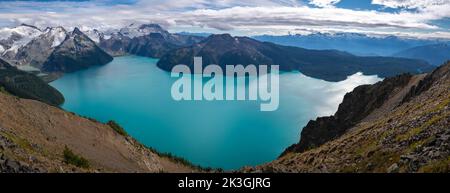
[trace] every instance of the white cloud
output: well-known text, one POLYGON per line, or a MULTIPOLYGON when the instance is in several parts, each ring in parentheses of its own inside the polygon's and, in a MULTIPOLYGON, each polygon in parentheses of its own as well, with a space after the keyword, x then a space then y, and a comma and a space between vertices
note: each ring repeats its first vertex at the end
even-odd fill
POLYGON ((431 0, 416 4, 410 2, 419 2, 419 0, 373 0, 373 3, 389 7, 399 7, 410 8, 415 5, 417 10, 403 10, 395 13, 371 10, 353 10, 333 7, 340 0, 311 0, 317 7, 309 7, 296 0, 250 0, 246 1, 228 0, 155 0, 151 1, 140 1, 136 4, 105 6, 98 3, 100 1, 78 3, 54 2, 50 3, 46 2, 0 2, 0 22, 13 24, 28 23, 43 27, 60 25, 66 27, 80 26, 79 27, 104 29, 113 28, 118 28, 131 22, 158 23, 173 30, 179 29, 197 31, 229 32, 238 35, 250 35, 268 33, 284 34, 301 30, 318 31, 358 31, 362 33, 385 34, 402 34, 406 36, 450 38, 449 29, 442 29, 431 23, 431 21, 448 17, 450 13, 449 0, 431 0), (9 12, 1 10, 14 10, 9 12))
POLYGON ((437 6, 441 6, 450 4, 450 0, 372 0, 372 4, 382 5, 386 7, 395 8, 406 8, 411 9, 418 8, 422 9, 437 6))
POLYGON ((314 5, 318 7, 330 7, 340 2, 342 0, 310 0, 310 1, 309 5, 310 4, 314 5))

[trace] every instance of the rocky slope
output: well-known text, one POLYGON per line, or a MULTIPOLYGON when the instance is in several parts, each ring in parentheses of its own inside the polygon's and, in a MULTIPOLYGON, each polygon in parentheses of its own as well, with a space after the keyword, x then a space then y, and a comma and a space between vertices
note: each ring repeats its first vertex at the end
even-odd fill
POLYGON ((0 173, 5 172, 192 172, 194 169, 168 157, 164 157, 140 144, 130 137, 119 134, 111 126, 87 119, 37 101, 22 99, 6 94, 0 93, 0 173))
POLYGON ((52 53, 44 63, 42 69, 46 72, 72 72, 88 68, 89 67, 97 65, 102 65, 108 63, 114 59, 111 56, 98 47, 95 42, 77 28, 75 28, 65 39, 60 45, 58 45, 52 53))
POLYGON ((203 56, 203 66, 211 64, 226 65, 234 65, 241 64, 245 66, 249 64, 262 65, 280 65, 280 70, 287 71, 299 70, 306 75, 317 78, 330 81, 339 81, 344 80, 350 75, 360 72, 370 75, 376 74, 382 77, 388 77, 407 72, 413 73, 417 73, 422 70, 426 71, 434 67, 425 62, 417 60, 400 58, 386 57, 360 57, 344 52, 333 50, 312 50, 296 47, 282 46, 266 42, 262 42, 246 37, 233 37, 228 34, 212 35, 201 42, 190 46, 172 50, 162 57, 158 63, 158 67, 169 72, 175 65, 182 64, 186 64, 193 67, 193 56, 203 56))
POLYGON ((64 102, 64 98, 62 94, 54 88, 50 86, 42 80, 36 76, 30 73, 25 72, 17 69, 1 59, 0 60, 0 92, 8 93, 24 98, 38 100, 48 104, 56 106, 60 105, 64 102))
POLYGON ((385 80, 381 83, 370 86, 362 86, 346 96, 335 116, 312 121, 303 129, 300 143, 292 146, 278 159, 270 163, 253 168, 246 168, 242 171, 253 172, 450 172, 450 62, 429 74, 412 76, 405 75, 385 80))
POLYGON ((321 117, 316 120, 310 121, 303 129, 301 135, 301 140, 299 143, 288 148, 285 152, 300 152, 317 147, 331 140, 340 136, 349 129, 354 126, 366 117, 372 112, 382 106, 390 97, 398 92, 409 83, 412 77, 413 76, 407 74, 389 78, 374 85, 365 85, 357 87, 351 92, 345 95, 343 100, 334 116, 325 117, 321 117))
POLYGON ((67 38, 68 32, 64 28, 60 27, 55 27, 53 28, 48 28, 43 31, 42 34, 32 40, 27 44, 20 48, 19 47, 17 54, 13 58, 9 58, 9 61, 13 61, 16 66, 29 65, 38 69, 42 69, 44 63, 52 53, 55 49, 58 46, 67 38))

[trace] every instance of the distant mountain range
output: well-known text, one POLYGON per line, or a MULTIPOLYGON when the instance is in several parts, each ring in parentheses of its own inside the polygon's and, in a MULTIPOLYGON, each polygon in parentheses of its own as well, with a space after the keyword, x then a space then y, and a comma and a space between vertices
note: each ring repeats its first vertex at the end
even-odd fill
POLYGON ((428 62, 433 65, 440 65, 444 63, 449 60, 450 60, 450 44, 446 44, 442 43, 441 44, 437 44, 420 46, 407 49, 397 53, 392 56, 399 57, 401 57, 419 59, 424 60, 428 62))
POLYGON ((70 32, 62 27, 49 27, 42 30, 36 27, 29 25, 23 24, 14 28, 4 28, 0 29, 0 57, 22 70, 40 73, 60 73, 71 72, 87 68, 94 65, 102 65, 111 61, 113 56, 117 56, 130 54, 142 56, 159 58, 170 50, 194 44, 205 38, 198 36, 176 34, 172 34, 162 28, 156 24, 132 24, 112 32, 104 32, 94 29, 83 31, 77 28, 70 32))
POLYGON ((130 54, 161 59, 157 66, 168 71, 175 65, 181 63, 190 64, 194 56, 202 56, 205 64, 217 63, 221 65, 232 64, 279 64, 281 69, 285 71, 299 70, 306 75, 330 81, 336 81, 343 80, 349 75, 359 72, 387 77, 406 72, 417 73, 429 71, 434 67, 421 60, 425 60, 434 64, 441 59, 436 56, 436 61, 421 57, 415 57, 405 54, 397 53, 405 48, 437 41, 438 40, 416 40, 404 39, 392 36, 383 38, 376 38, 358 34, 316 34, 305 36, 258 36, 254 39, 246 37, 232 37, 228 35, 210 35, 203 33, 198 34, 185 32, 172 34, 157 24, 132 24, 122 28, 105 32, 94 29, 82 31, 77 28, 70 32, 61 27, 50 27, 42 30, 36 27, 24 24, 14 28, 0 28, 0 57, 22 70, 49 74, 71 72, 87 68, 94 65, 101 65, 110 62, 113 56, 118 56, 130 54), (397 57, 383 57, 375 56, 365 57, 354 55, 357 50, 372 53, 366 55, 394 55, 397 57), (276 43, 262 42, 268 41, 276 43))
POLYGON ((312 120, 302 129, 300 141, 288 148, 277 160, 260 166, 243 168, 242 172, 442 172, 450 171, 450 133, 448 128, 450 103, 450 62, 438 67, 431 73, 415 75, 406 74, 394 76, 405 72, 418 73, 429 71, 434 67, 423 60, 436 64, 446 58, 448 46, 444 44, 430 44, 388 54, 415 59, 373 56, 357 56, 348 52, 335 50, 316 50, 265 42, 246 37, 234 37, 224 34, 205 37, 186 34, 172 34, 155 24, 133 25, 108 33, 94 29, 83 31, 77 28, 69 31, 61 27, 41 29, 28 25, 0 29, 0 150, 0 172, 194 172, 202 170, 181 159, 146 148, 124 132, 122 128, 113 121, 104 124, 92 119, 84 118, 49 105, 58 106, 64 102, 64 96, 37 76, 41 73, 58 73, 71 72, 106 63, 112 60, 111 55, 133 54, 151 57, 160 57, 158 67, 168 71, 176 64, 192 65, 193 56, 202 56, 204 65, 255 64, 280 65, 281 70, 287 71, 298 70, 309 76, 331 81, 339 81, 354 73, 376 74, 382 77, 391 77, 373 85, 363 85, 346 94, 335 115, 312 120))
POLYGON ((374 37, 363 34, 355 33, 338 33, 334 34, 326 33, 313 33, 315 34, 303 35, 284 35, 280 36, 268 35, 254 36, 253 38, 260 41, 266 41, 282 45, 300 47, 310 49, 317 49, 321 50, 328 49, 334 49, 349 52, 356 55, 367 56, 390 56, 403 50, 418 46, 428 45, 442 43, 448 43, 450 40, 433 40, 421 39, 403 38, 395 36, 374 37))
POLYGON ((193 56, 203 56, 203 65, 216 64, 223 66, 240 64, 245 65, 252 64, 259 65, 263 64, 270 65, 280 65, 280 70, 289 71, 298 70, 308 76, 330 81, 338 81, 345 80, 348 76, 358 72, 362 72, 368 75, 372 75, 376 74, 382 77, 388 77, 407 72, 412 73, 417 73, 431 70, 433 67, 425 62, 420 60, 389 57, 362 57, 353 55, 349 53, 335 50, 314 50, 288 46, 283 46, 272 43, 262 42, 246 37, 233 37, 227 34, 221 35, 212 35, 200 42, 191 46, 181 48, 172 50, 161 58, 157 65, 164 70, 169 71, 177 64, 185 64, 193 67, 193 56))

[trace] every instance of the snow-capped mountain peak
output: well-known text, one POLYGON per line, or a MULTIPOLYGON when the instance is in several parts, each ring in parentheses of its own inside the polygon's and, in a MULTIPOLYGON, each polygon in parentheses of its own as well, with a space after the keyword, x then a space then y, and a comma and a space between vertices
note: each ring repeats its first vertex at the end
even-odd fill
POLYGON ((5 54, 9 52, 13 53, 17 53, 18 49, 27 44, 32 40, 42 34, 42 31, 36 27, 28 25, 22 25, 12 28, 1 28, 0 31, 0 44, 3 48, 3 54, 5 54))
POLYGON ((87 30, 82 32, 90 38, 90 39, 97 43, 98 43, 102 40, 101 39, 105 37, 105 35, 103 33, 96 29, 90 29, 92 30, 87 30))
POLYGON ((21 25, 13 28, 1 28, 0 31, 0 40, 5 40, 11 38, 11 36, 16 35, 16 36, 27 37, 31 36, 36 37, 42 33, 43 32, 36 27, 28 25, 21 25))
POLYGON ((53 48, 58 46, 66 39, 67 35, 67 31, 62 27, 53 27, 51 28, 47 28, 44 32, 44 34, 45 38, 51 41, 52 41, 52 43, 51 47, 53 48))
POLYGON ((119 32, 125 36, 127 36, 131 38, 143 36, 153 33, 158 33, 164 35, 168 33, 167 31, 157 24, 134 24, 134 23, 130 25, 121 29, 120 30, 119 32))

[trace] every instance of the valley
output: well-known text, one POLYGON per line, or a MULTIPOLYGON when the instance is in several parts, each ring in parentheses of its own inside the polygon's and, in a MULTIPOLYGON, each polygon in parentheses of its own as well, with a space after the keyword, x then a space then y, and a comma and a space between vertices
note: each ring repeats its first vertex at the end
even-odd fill
MULTIPOLYGON (((206 37, 185 33, 171 33, 156 24, 133 24, 107 32, 94 29, 83 30, 79 28, 49 27, 43 29, 25 24, 15 27, 1 29, 0 46, 0 149, 0 170, 10 172, 206 172, 214 168, 244 172, 411 172, 448 171, 448 95, 448 64, 437 67, 446 58, 445 45, 435 46, 436 61, 416 54, 429 47, 410 48, 393 56, 361 56, 338 50, 318 50, 282 45, 226 34, 214 34, 206 37), (203 69, 215 63, 219 68, 228 65, 281 65, 279 110, 272 112, 258 112, 261 100, 245 101, 174 101, 169 90, 175 81, 169 73, 175 65, 184 64, 194 73, 194 59, 197 55, 203 58, 203 69)), ((201 77, 192 83, 201 85, 208 80, 201 77)), ((250 81, 240 87, 255 87, 256 83, 250 81)), ((415 40, 410 46, 423 44, 415 40)), ((243 77, 235 77, 236 82, 243 77)))
MULTIPOLYGON (((237 169, 245 165, 255 165, 271 161, 280 155, 285 148, 298 140, 299 133, 298 126, 306 124, 309 120, 322 115, 331 115, 337 108, 344 95, 358 85, 374 83, 382 79, 375 76, 365 76, 361 74, 356 74, 341 82, 329 82, 308 77, 302 74, 293 72, 280 74, 280 91, 279 108, 275 111, 264 112, 260 111, 260 105, 267 102, 260 99, 256 100, 234 100, 212 101, 203 100, 181 101, 174 100, 171 95, 171 88, 178 79, 171 77, 169 73, 159 69, 156 65, 159 60, 143 57, 133 56, 115 57, 113 62, 103 66, 94 67, 87 70, 68 74, 50 84, 64 94, 66 101, 62 107, 66 110, 104 122, 114 120, 124 127, 129 134, 147 146, 153 147, 162 152, 169 152, 175 155, 185 158, 193 163, 206 167, 221 168, 228 170, 237 169)), ((256 87, 257 78, 236 88, 238 90, 256 87)), ((192 80, 192 84, 204 85, 210 79, 201 77, 192 80)), ((224 83, 224 89, 227 90, 234 85, 224 83)), ((235 81, 240 82, 245 77, 238 77, 235 81)))

